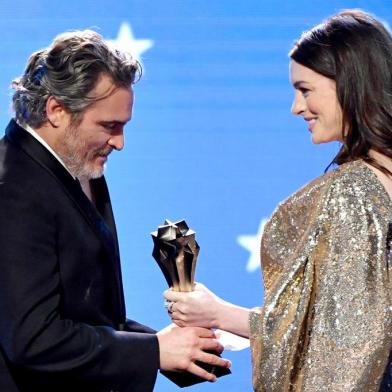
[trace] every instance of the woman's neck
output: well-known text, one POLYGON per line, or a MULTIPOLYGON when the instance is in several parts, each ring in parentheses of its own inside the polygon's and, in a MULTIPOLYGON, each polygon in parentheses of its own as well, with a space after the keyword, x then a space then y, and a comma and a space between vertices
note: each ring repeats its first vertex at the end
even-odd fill
POLYGON ((389 157, 374 150, 369 150, 369 157, 373 159, 380 165, 384 167, 390 171, 391 173, 392 171, 392 159, 389 157))

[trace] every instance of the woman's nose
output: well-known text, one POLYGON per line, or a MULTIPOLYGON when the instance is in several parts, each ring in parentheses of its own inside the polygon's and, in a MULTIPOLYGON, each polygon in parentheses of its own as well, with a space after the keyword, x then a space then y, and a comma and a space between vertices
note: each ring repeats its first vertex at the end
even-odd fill
POLYGON ((295 94, 295 96, 292 104, 291 109, 292 114, 297 115, 299 115, 305 111, 306 107, 305 99, 299 91, 298 90, 295 94))

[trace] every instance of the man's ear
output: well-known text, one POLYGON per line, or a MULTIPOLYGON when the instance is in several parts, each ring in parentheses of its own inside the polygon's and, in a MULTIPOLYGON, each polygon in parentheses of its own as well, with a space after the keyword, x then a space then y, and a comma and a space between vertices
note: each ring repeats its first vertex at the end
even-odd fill
POLYGON ((52 96, 50 96, 47 101, 46 104, 46 111, 47 119, 51 125, 55 128, 57 128, 64 124, 64 122, 68 120, 68 114, 63 105, 59 102, 58 102, 56 98, 52 96))

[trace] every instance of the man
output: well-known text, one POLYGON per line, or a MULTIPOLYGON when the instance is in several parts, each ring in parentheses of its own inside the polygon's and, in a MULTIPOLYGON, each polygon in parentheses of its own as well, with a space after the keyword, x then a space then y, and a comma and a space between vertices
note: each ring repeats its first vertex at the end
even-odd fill
MULTIPOLYGON (((158 370, 188 372, 214 382, 215 376, 200 367, 198 361, 229 368, 229 362, 209 352, 220 352, 222 348, 211 331, 200 328, 168 328, 157 333, 147 327, 126 319, 116 232, 107 188, 103 176, 104 166, 112 150, 121 150, 124 144, 123 129, 132 116, 133 94, 132 86, 139 71, 137 63, 125 54, 108 46, 96 32, 88 31, 62 34, 50 46, 31 55, 22 78, 15 81, 13 101, 15 113, 0 144, 0 391, 20 391, 152 391, 158 370)), ((176 379, 175 373, 168 373, 170 378, 176 379)))

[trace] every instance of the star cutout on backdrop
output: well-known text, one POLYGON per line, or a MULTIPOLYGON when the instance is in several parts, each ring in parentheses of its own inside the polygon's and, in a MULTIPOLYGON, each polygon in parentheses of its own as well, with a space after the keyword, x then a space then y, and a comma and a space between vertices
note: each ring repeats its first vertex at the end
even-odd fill
POLYGON ((141 55, 150 48, 154 45, 154 41, 149 39, 135 39, 132 30, 131 26, 128 22, 123 22, 120 26, 116 39, 110 40, 108 39, 107 41, 113 44, 118 48, 123 51, 130 53, 141 63, 141 55))
POLYGON ((265 224, 268 220, 264 217, 260 222, 257 234, 253 235, 240 235, 237 237, 237 241, 239 244, 250 252, 250 254, 246 268, 247 272, 251 273, 257 270, 260 266, 260 243, 265 224))

